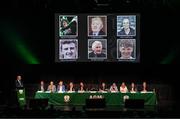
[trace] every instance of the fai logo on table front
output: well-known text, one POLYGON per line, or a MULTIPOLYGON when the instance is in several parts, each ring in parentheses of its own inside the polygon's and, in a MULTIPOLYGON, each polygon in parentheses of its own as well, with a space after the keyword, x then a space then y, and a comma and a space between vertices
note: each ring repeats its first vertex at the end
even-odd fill
POLYGON ((123 98, 124 103, 126 99, 129 99, 129 97, 130 96, 127 95, 123 96, 123 98))
POLYGON ((65 95, 64 98, 64 102, 69 102, 70 100, 70 96, 69 95, 65 95))

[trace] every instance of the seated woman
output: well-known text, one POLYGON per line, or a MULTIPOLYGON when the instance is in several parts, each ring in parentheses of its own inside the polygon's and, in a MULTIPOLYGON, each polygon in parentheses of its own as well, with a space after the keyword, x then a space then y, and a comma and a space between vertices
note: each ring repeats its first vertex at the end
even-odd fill
POLYGON ((118 87, 117 89, 116 83, 113 83, 110 88, 110 92, 118 92, 118 87))
POLYGON ((107 87, 106 89, 106 84, 103 82, 99 88, 100 93, 101 92, 108 91, 107 87))
POLYGON ((123 93, 127 93, 128 91, 127 87, 123 81, 120 87, 120 92, 123 93))
POLYGON ((73 82, 70 82, 69 85, 68 92, 74 92, 75 91, 73 82))
POLYGON ((80 82, 80 83, 79 87, 78 92, 84 92, 85 91, 83 82, 80 82))
POLYGON ((41 81, 39 87, 38 86, 38 91, 44 92, 45 90, 45 86, 44 81, 41 81))
POLYGON ((131 94, 132 93, 136 93, 137 91, 137 89, 134 83, 132 81, 130 89, 131 94))
POLYGON ((142 87, 143 85, 141 92, 142 93, 146 93, 147 91, 147 86, 146 82, 143 82, 143 83, 142 87))

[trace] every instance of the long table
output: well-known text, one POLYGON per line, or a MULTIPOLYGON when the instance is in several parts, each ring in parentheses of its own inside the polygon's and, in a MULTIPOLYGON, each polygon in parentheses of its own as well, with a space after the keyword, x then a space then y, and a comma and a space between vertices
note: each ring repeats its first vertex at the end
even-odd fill
POLYGON ((57 105, 85 105, 86 101, 86 99, 95 98, 104 98, 106 102, 106 105, 124 105, 125 99, 143 99, 145 103, 143 104, 148 105, 156 105, 157 103, 156 94, 154 92, 146 93, 112 93, 88 93, 90 92, 80 93, 75 92, 73 93, 52 93, 36 92, 35 97, 35 99, 49 99, 48 103, 50 104, 57 105))

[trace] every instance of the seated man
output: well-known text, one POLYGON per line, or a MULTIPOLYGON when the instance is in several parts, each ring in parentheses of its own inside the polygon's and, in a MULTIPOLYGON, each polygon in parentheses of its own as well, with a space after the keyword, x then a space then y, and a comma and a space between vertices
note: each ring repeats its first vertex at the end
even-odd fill
POLYGON ((127 87, 123 81, 120 87, 120 92, 123 93, 127 93, 128 91, 127 87))
POLYGON ((118 92, 118 87, 117 89, 116 83, 113 83, 111 87, 110 86, 110 91, 113 92, 118 92))
POLYGON ((57 92, 65 92, 65 86, 63 85, 63 81, 60 81, 58 87, 57 88, 57 92))
POLYGON ((48 91, 52 92, 56 92, 56 87, 53 82, 54 81, 51 81, 49 86, 48 87, 48 91))

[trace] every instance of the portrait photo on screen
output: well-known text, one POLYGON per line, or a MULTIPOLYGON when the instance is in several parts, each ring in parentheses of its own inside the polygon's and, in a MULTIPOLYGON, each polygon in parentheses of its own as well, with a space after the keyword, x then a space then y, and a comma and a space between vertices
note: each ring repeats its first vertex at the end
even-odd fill
POLYGON ((59 59, 66 60, 74 60, 78 59, 78 40, 76 39, 60 39, 59 42, 59 59))
POLYGON ((62 37, 75 36, 75 38, 78 34, 78 18, 77 16, 69 15, 59 15, 59 36, 62 37))
POLYGON ((128 15, 130 16, 117 16, 117 36, 136 36, 136 16, 132 15, 128 15))
POLYGON ((88 16, 88 28, 87 26, 88 30, 88 36, 107 36, 107 16, 88 16))
POLYGON ((107 59, 107 40, 105 39, 88 39, 88 59, 107 59))
POLYGON ((117 59, 125 61, 125 60, 129 61, 130 60, 135 60, 136 58, 136 40, 134 39, 118 39, 117 42, 117 59))

